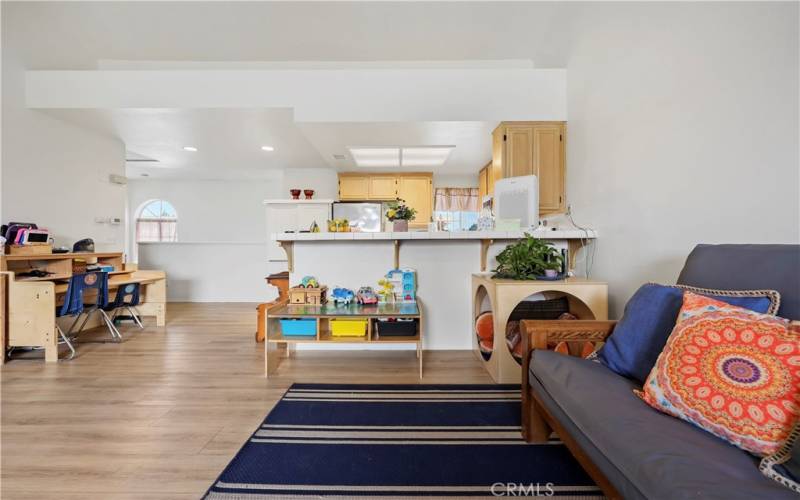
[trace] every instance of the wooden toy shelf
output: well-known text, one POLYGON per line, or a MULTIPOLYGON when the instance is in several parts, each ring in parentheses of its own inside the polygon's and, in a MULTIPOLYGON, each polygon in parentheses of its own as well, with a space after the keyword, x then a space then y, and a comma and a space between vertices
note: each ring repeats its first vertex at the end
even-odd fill
POLYGON ((290 357, 293 346, 300 343, 348 343, 361 344, 365 343, 380 344, 398 343, 415 344, 419 367, 419 375, 421 379, 423 358, 422 353, 423 323, 422 305, 417 298, 417 302, 407 303, 364 305, 355 304, 336 306, 331 303, 320 305, 278 303, 266 310, 265 321, 266 338, 265 347, 265 376, 269 377, 277 368, 282 357, 290 357), (379 336, 375 327, 376 320, 388 318, 416 319, 416 334, 412 336, 379 336), (364 336, 332 336, 330 329, 330 319, 367 320, 367 330, 364 336), (283 335, 280 320, 287 319, 315 319, 315 335, 283 335))

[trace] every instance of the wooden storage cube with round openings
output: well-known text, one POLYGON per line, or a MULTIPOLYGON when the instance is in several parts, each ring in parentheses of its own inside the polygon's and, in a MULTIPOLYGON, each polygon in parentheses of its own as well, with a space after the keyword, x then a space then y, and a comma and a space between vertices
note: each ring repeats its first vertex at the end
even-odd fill
POLYGON ((517 358, 521 355, 518 331, 514 330, 515 322, 521 319, 556 319, 566 312, 578 319, 587 320, 607 320, 608 311, 607 286, 605 282, 576 278, 555 281, 491 279, 491 273, 472 274, 473 321, 473 350, 496 383, 521 383, 521 365, 517 358))

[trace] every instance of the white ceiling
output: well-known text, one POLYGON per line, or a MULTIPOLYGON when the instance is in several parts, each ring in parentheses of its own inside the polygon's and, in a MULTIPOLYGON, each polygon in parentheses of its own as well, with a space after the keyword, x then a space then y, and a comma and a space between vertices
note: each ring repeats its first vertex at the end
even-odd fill
POLYGON ((292 111, 288 109, 127 109, 93 110, 52 110, 47 113, 121 140, 129 151, 128 158, 138 160, 142 157, 157 160, 157 162, 132 161, 127 163, 129 176, 137 177, 146 172, 152 177, 230 178, 270 177, 270 170, 289 168, 304 168, 325 166, 322 158, 294 124, 292 111), (266 144, 276 149, 268 153, 260 148, 266 144), (197 147, 197 152, 184 151, 183 146, 197 147))
MULTIPOLYGON (((348 147, 384 146, 455 145, 444 166, 432 169, 441 174, 476 174, 478 170, 491 159, 491 132, 497 126, 497 122, 415 122, 413 123, 298 123, 299 127, 309 141, 321 155, 327 164, 339 170, 359 170, 348 153, 348 147), (345 155, 345 160, 338 160, 333 157, 338 154, 345 155)), ((406 168, 364 169, 372 171, 413 171, 421 168, 406 168)))
MULTIPOLYGON (((535 61, 538 68, 565 67, 570 49, 570 34, 577 18, 583 16, 586 5, 554 2, 495 3, 491 2, 183 2, 1 2, 4 60, 32 69, 88 69, 144 66, 165 68, 180 64, 234 63, 253 68, 281 61, 316 61, 322 64, 339 61, 393 61, 401 65, 410 61, 431 61, 459 65, 461 61, 535 61)), ((138 162, 128 164, 130 175, 219 178, 264 176, 277 169, 327 166, 339 169, 354 168, 349 157, 343 162, 332 159, 351 145, 428 145, 451 144, 456 146, 446 165, 436 170, 443 174, 473 174, 489 160, 491 122, 370 123, 294 123, 290 110, 239 109, 151 110, 121 109, 115 110, 47 111, 57 116, 122 140, 130 151, 160 161, 154 164, 138 162), (197 154, 181 150, 184 144, 198 147, 197 154), (260 150, 263 143, 276 146, 271 154, 260 150)))
MULTIPOLYGON (((122 141, 128 152, 127 172, 129 177, 178 178, 222 179, 271 177, 278 169, 329 167, 338 170, 359 170, 348 153, 348 146, 410 146, 451 145, 455 146, 445 165, 431 169, 442 175, 474 175, 491 157, 491 132, 498 123, 480 122, 333 123, 295 123, 290 109, 127 109, 92 110, 48 110, 49 114, 122 141), (184 151, 184 145, 198 148, 196 152, 184 151), (273 152, 262 151, 261 146, 274 146, 273 152), (345 160, 334 160, 335 154, 344 154, 345 160)), ((413 171, 421 168, 396 168, 392 169, 364 169, 370 171, 413 171)))

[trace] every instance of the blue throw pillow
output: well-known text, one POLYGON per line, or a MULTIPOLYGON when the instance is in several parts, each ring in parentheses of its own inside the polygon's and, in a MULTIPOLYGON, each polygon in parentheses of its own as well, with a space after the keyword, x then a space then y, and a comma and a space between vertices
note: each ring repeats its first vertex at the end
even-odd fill
POLYGON ((616 373, 643 383, 654 366, 674 327, 682 304, 684 289, 696 292, 730 304, 766 314, 775 314, 780 304, 779 292, 768 290, 746 291, 731 291, 713 290, 676 286, 666 286, 652 283, 641 286, 627 303, 623 315, 606 343, 598 353, 598 358, 609 368, 616 373))

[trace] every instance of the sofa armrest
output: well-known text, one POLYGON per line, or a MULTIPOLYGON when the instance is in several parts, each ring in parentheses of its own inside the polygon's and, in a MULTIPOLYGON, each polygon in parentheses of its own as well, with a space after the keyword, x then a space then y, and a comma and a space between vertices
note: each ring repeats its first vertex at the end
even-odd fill
POLYGON ((589 341, 594 342, 605 341, 612 332, 617 322, 613 321, 587 320, 523 320, 520 325, 524 349, 527 358, 532 349, 547 349, 548 344, 564 341, 589 341))
POLYGON ((561 342, 579 342, 583 341, 598 342, 605 341, 613 331, 617 321, 579 320, 522 320, 520 326, 523 351, 521 378, 522 425, 523 437, 529 442, 546 442, 550 432, 550 428, 540 414, 530 393, 529 380, 529 371, 532 349, 547 349, 549 344, 561 342))

